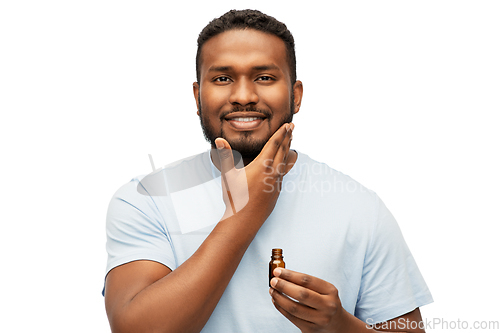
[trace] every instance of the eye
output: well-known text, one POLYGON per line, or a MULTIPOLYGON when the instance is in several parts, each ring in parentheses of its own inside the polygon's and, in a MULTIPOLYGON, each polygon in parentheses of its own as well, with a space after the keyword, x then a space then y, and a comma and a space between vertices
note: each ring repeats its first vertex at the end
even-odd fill
POLYGON ((272 81, 275 79, 270 76, 263 75, 263 76, 258 77, 257 80, 260 81, 272 81))
POLYGON ((212 81, 217 82, 223 83, 230 82, 230 78, 226 76, 220 76, 218 77, 217 77, 212 81))

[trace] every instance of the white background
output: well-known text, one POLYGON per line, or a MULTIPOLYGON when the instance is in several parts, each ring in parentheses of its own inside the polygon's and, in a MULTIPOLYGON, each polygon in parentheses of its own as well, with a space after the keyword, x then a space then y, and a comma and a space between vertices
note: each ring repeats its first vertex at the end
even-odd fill
POLYGON ((394 214, 436 301, 421 309, 426 320, 467 321, 500 320, 499 284, 500 162, 499 154, 500 68, 500 3, 496 1, 335 1, 330 3, 270 1, 187 2, 173 6, 164 1, 3 1, 0 6, 0 88, 2 177, 0 246, 2 262, 0 278, 4 308, 1 314, 0 332, 109 332, 101 293, 106 259, 104 226, 108 202, 115 190, 134 176, 151 172, 148 154, 152 154, 157 167, 208 149, 200 130, 192 88, 197 35, 209 21, 230 9, 257 8, 285 22, 296 38, 298 78, 304 82, 303 106, 296 116, 293 147, 345 173, 377 192, 394 214))

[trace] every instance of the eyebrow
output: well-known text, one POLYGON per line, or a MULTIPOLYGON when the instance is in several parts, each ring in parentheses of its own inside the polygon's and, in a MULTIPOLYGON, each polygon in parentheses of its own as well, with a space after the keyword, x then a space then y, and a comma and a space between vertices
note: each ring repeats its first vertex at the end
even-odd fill
MULTIPOLYGON (((268 64, 270 65, 261 65, 252 67, 252 70, 255 71, 277 70, 279 70, 279 67, 273 64, 268 64)), ((213 66, 208 69, 209 72, 224 72, 233 70, 233 66, 213 66)))
POLYGON ((232 70, 232 67, 230 66, 211 66, 208 71, 211 72, 223 72, 227 71, 232 70))
POLYGON ((255 66, 251 69, 258 71, 276 70, 279 70, 279 67, 273 64, 268 65, 256 66, 255 66))

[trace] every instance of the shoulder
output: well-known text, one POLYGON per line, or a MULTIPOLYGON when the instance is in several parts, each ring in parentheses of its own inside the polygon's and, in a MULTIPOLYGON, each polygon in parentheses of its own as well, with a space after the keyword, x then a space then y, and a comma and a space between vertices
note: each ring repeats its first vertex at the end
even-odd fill
POLYGON ((138 184, 140 188, 141 180, 147 175, 139 175, 132 178, 126 183, 119 187, 111 197, 108 209, 108 217, 110 213, 119 212, 124 203, 134 204, 132 205, 137 206, 148 201, 144 193, 138 192, 138 184))

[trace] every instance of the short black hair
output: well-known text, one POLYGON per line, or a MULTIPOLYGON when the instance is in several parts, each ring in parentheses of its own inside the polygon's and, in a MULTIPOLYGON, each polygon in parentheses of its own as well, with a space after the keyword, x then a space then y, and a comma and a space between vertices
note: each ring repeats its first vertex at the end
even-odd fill
POLYGON ((292 86, 296 81, 296 63, 294 39, 291 33, 288 29, 285 24, 277 20, 273 17, 265 14, 257 10, 248 10, 231 10, 220 17, 213 20, 201 31, 197 40, 198 46, 196 57, 196 73, 197 81, 200 82, 200 60, 202 47, 206 41, 219 34, 230 30, 239 29, 252 29, 277 36, 285 43, 288 63, 290 68, 290 77, 292 86))

